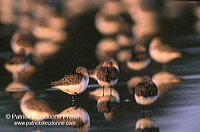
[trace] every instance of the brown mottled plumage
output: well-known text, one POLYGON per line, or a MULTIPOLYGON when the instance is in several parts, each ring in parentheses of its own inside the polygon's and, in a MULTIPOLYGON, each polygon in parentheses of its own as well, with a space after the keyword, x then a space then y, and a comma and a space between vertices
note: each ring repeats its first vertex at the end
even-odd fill
POLYGON ((25 55, 25 51, 23 49, 18 53, 17 54, 15 53, 11 54, 8 58, 6 62, 6 64, 11 64, 9 65, 16 64, 22 64, 27 62, 28 60, 29 62, 29 57, 25 55))
POLYGON ((150 97, 158 95, 158 89, 154 82, 150 79, 152 78, 145 76, 147 77, 143 77, 142 82, 141 82, 138 84, 137 85, 135 88, 135 93, 137 96, 150 97))
POLYGON ((51 82, 52 88, 56 88, 62 90, 62 91, 67 93, 71 95, 72 95, 72 100, 74 100, 73 95, 76 95, 81 93, 85 91, 89 82, 89 75, 86 68, 82 67, 77 67, 76 70, 76 72, 70 73, 66 75, 61 79, 59 81, 51 82))
POLYGON ((101 67, 97 72, 97 78, 100 80, 104 81, 109 82, 113 80, 115 80, 119 78, 119 71, 114 67, 101 67))
POLYGON ((115 67, 113 66, 113 62, 108 60, 109 61, 105 61, 99 69, 97 70, 96 75, 98 83, 103 87, 106 87, 115 85, 117 83, 119 76, 119 70, 115 67))
POLYGON ((51 82, 51 85, 57 86, 60 85, 67 85, 65 86, 70 85, 75 85, 80 83, 84 76, 82 74, 78 73, 70 73, 66 75, 65 74, 64 78, 60 79, 59 81, 51 82))

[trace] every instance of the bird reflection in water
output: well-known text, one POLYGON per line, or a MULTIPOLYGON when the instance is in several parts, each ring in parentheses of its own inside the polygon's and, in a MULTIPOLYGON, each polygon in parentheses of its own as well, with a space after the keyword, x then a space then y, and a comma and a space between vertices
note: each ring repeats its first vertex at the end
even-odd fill
MULTIPOLYGON (((97 88, 96 90, 89 92, 90 97, 96 100, 97 102, 98 100, 103 94, 103 88, 97 88)), ((116 99, 120 101, 120 96, 116 89, 112 88, 111 92, 110 93, 110 88, 106 87, 105 89, 104 87, 104 96, 111 95, 115 97, 116 99)))
POLYGON ((10 83, 5 89, 5 91, 9 94, 12 99, 18 99, 22 98, 23 94, 27 91, 31 89, 26 85, 19 82, 16 82, 14 81, 10 83))
POLYGON ((73 127, 78 128, 78 132, 88 132, 90 124, 90 117, 87 111, 79 106, 74 106, 70 107, 64 110, 60 113, 57 115, 57 119, 55 120, 59 121, 64 122, 70 127, 73 127))
POLYGON ((181 82, 181 79, 177 76, 173 74, 166 71, 163 71, 155 73, 152 77, 152 79, 158 87, 158 94, 160 98, 163 94, 165 92, 171 89, 173 85, 177 84, 181 82))
POLYGON ((97 107, 98 111, 104 113, 104 115, 105 119, 109 120, 113 119, 113 117, 116 112, 119 108, 120 104, 120 102, 121 101, 117 100, 117 98, 111 95, 105 95, 107 96, 102 96, 98 99, 97 103, 97 107))
POLYGON ((152 120, 148 118, 142 118, 140 119, 136 122, 135 129, 136 132, 159 132, 159 128, 155 121, 152 120))
POLYGON ((103 94, 103 88, 99 88, 93 91, 92 91, 89 93, 91 98, 95 99, 97 102, 97 110, 100 112, 104 113, 104 115, 105 119, 109 120, 113 119, 113 117, 116 112, 119 108, 120 104, 120 96, 118 92, 117 92, 113 87, 111 91, 109 87, 105 87, 104 90, 104 96, 102 96, 103 94))

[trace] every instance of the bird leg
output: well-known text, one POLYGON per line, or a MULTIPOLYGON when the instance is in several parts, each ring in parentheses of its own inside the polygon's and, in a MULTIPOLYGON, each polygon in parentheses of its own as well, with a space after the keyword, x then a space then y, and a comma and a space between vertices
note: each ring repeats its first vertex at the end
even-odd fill
POLYGON ((143 104, 142 107, 143 118, 145 118, 145 106, 143 104))
POLYGON ((103 97, 104 95, 104 85, 103 87, 103 97))
POLYGON ((151 119, 152 114, 151 116, 151 106, 149 104, 148 108, 149 106, 149 116, 151 119))
POLYGON ((112 96, 112 86, 110 86, 110 96, 112 96))
POLYGON ((19 73, 12 73, 13 79, 14 81, 19 82, 20 82, 19 77, 19 73))
POLYGON ((72 106, 73 106, 76 100, 75 99, 73 95, 71 96, 72 98, 72 106))

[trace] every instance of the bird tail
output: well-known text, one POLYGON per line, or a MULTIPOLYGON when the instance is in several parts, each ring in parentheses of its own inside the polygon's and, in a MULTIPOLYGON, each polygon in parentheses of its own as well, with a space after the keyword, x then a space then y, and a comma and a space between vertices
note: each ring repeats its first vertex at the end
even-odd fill
POLYGON ((56 86, 60 84, 60 82, 58 81, 54 81, 56 82, 51 82, 51 86, 53 87, 50 88, 58 88, 56 86))

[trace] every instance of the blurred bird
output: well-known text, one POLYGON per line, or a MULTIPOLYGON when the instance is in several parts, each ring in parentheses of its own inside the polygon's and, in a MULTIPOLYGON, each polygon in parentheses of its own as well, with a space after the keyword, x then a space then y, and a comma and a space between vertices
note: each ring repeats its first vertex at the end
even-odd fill
POLYGON ((142 46, 144 45, 138 44, 134 46, 134 49, 132 53, 132 58, 129 60, 128 60, 126 64, 127 64, 127 67, 133 70, 139 71, 140 70, 146 68, 149 64, 151 60, 146 49, 146 47, 142 46))
POLYGON ((156 101, 158 97, 158 89, 156 85, 149 76, 144 76, 142 79, 142 81, 136 85, 135 90, 134 96, 137 103, 141 105, 143 105, 143 115, 144 113, 144 107, 145 105, 149 105, 149 113, 150 111, 150 105, 156 101))
POLYGON ((113 57, 120 48, 120 47, 116 41, 112 38, 106 37, 108 38, 105 38, 98 42, 98 43, 96 47, 96 54, 98 58, 99 61, 103 61, 106 59, 104 58, 113 57))
POLYGON ((76 72, 74 72, 67 74, 61 79, 59 81, 51 82, 52 88, 56 88, 62 90, 62 91, 67 93, 71 95, 72 96, 72 100, 73 102, 75 101, 74 96, 75 95, 81 94, 81 93, 85 91, 88 85, 89 81, 89 75, 87 69, 83 67, 77 67, 76 70, 76 72))
POLYGON ((135 77, 131 77, 127 82, 127 87, 130 94, 133 94, 136 86, 138 83, 142 81, 142 77, 140 76, 133 76, 135 77))
POLYGON ((37 121, 41 121, 45 119, 45 118, 49 118, 47 117, 51 115, 56 115, 57 113, 50 108, 48 104, 44 100, 36 98, 34 92, 30 91, 29 91, 25 93, 22 98, 20 102, 20 108, 23 114, 27 116, 30 120, 37 121))
POLYGON ((21 49, 18 53, 14 53, 9 56, 5 64, 5 68, 10 72, 12 73, 14 81, 19 81, 17 82, 21 81, 19 79, 19 73, 27 68, 30 63, 30 59, 28 55, 25 54, 25 50, 23 49, 21 49))
POLYGON ((98 31, 104 35, 113 35, 125 29, 126 27, 127 29, 127 26, 124 20, 121 16, 117 15, 110 15, 100 12, 99 11, 96 15, 95 20, 95 25, 98 31))
POLYGON ((163 68, 166 69, 166 67, 165 66, 167 65, 164 65, 165 64, 177 58, 180 58, 182 55, 178 50, 169 46, 164 44, 161 40, 160 38, 154 38, 151 42, 149 47, 149 51, 150 55, 152 58, 153 59, 157 62, 160 63, 162 63, 163 65, 163 68))
POLYGON ((24 49, 27 54, 29 54, 33 53, 34 47, 34 43, 33 45, 34 41, 35 41, 33 36, 30 35, 32 34, 24 34, 19 31, 16 31, 13 35, 11 41, 11 47, 14 52, 17 53, 22 49, 24 49))

